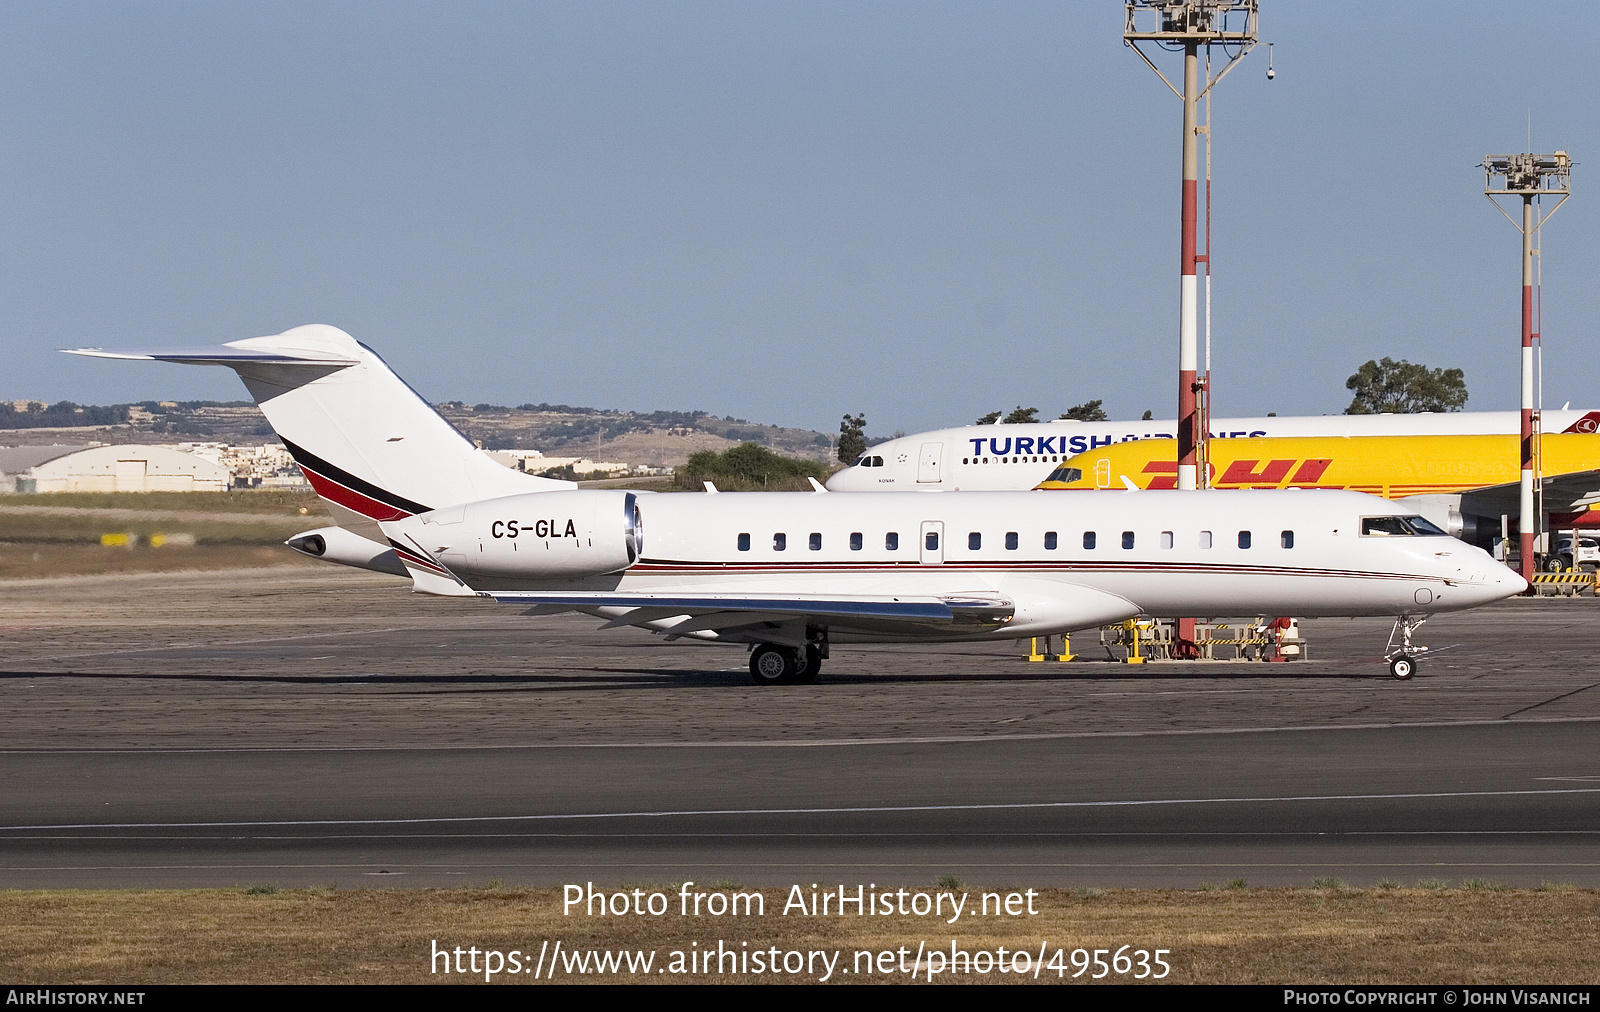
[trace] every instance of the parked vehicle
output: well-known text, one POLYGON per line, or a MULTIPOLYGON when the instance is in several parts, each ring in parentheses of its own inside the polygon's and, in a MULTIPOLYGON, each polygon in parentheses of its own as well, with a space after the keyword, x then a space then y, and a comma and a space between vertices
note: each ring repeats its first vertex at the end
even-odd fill
POLYGON ((1559 572, 1572 570, 1576 561, 1576 568, 1586 572, 1594 572, 1600 569, 1600 540, 1583 536, 1579 536, 1576 560, 1574 559, 1572 536, 1568 535, 1557 540, 1554 552, 1546 557, 1544 567, 1547 572, 1559 572))

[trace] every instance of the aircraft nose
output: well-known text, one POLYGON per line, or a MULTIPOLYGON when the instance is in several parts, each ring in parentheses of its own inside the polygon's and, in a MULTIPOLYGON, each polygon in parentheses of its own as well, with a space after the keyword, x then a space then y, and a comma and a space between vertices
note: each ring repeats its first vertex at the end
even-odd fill
MULTIPOLYGON (((1472 607, 1524 593, 1529 586, 1528 581, 1506 566, 1483 553, 1475 553, 1477 558, 1462 558, 1456 553, 1439 553, 1447 563, 1446 569, 1454 570, 1445 578, 1457 588, 1454 599, 1458 606, 1472 607)), ((1447 595, 1446 604, 1450 603, 1447 595)))
POLYGON ((1470 582, 1482 589, 1485 603, 1524 593, 1530 585, 1528 580, 1506 566, 1491 560, 1487 566, 1487 570, 1470 582))

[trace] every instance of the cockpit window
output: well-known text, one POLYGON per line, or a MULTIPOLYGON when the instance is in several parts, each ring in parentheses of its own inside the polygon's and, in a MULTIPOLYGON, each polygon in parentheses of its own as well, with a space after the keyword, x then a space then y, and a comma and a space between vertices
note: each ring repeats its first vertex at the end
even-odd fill
POLYGON ((1046 480, 1055 482, 1068 483, 1076 482, 1082 480, 1082 471, 1076 468, 1062 466, 1053 470, 1046 480))
POLYGON ((1385 516, 1361 518, 1361 535, 1366 536, 1423 536, 1444 537, 1449 536, 1446 532, 1421 516, 1385 516))
POLYGON ((862 455, 856 462, 857 466, 868 467, 880 467, 884 466, 884 461, 881 456, 871 455, 862 455))

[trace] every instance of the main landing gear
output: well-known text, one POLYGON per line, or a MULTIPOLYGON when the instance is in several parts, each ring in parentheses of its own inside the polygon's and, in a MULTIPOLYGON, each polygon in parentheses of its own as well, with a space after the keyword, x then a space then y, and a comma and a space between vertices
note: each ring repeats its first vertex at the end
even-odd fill
POLYGON ((799 648, 767 643, 757 645, 750 657, 750 671, 755 685, 773 685, 809 683, 814 681, 820 671, 825 654, 825 646, 815 643, 799 648))
POLYGON ((1391 675, 1398 680, 1408 680, 1415 674, 1419 660, 1429 652, 1428 648, 1413 644, 1412 635, 1427 619, 1408 616, 1402 616, 1397 619, 1388 642, 1385 655, 1391 675))

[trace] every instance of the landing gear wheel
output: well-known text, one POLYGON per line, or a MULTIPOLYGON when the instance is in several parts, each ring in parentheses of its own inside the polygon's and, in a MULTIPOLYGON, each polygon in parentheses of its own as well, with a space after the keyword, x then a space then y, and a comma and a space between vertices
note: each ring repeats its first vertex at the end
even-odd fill
POLYGON ((1409 680, 1415 673, 1418 664, 1413 657, 1402 654, 1391 659, 1389 666, 1391 674, 1396 680, 1409 680))
POLYGON ((753 681, 758 685, 778 685, 791 683, 801 671, 803 663, 797 652, 790 648, 771 644, 762 644, 751 654, 750 669, 753 681))
POLYGON ((804 662, 792 680, 796 683, 810 683, 815 681, 821 669, 822 663, 821 650, 815 646, 807 646, 804 651, 804 662))

